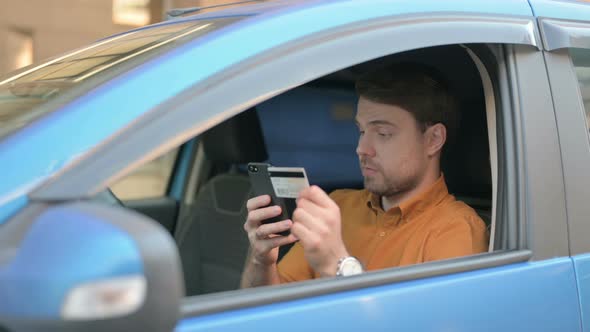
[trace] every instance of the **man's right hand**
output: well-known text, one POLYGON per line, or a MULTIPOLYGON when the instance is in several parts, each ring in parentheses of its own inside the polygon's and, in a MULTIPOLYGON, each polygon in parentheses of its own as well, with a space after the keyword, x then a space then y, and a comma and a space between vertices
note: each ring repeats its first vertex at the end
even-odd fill
POLYGON ((278 206, 267 206, 271 203, 271 199, 269 195, 264 195, 252 198, 247 201, 248 216, 244 226, 245 231, 247 232, 251 248, 250 263, 258 266, 269 267, 277 263, 278 257, 278 247, 295 242, 298 239, 292 234, 285 236, 281 236, 276 234, 290 229, 293 223, 291 220, 285 220, 273 223, 262 224, 263 220, 275 217, 281 214, 281 208, 278 206))

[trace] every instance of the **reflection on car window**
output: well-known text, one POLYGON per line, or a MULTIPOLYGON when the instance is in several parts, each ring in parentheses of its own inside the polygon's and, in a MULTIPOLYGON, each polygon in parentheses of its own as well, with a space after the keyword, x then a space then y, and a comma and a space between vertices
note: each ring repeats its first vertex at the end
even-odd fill
POLYGON ((573 61, 576 73, 578 79, 585 109, 588 128, 590 128, 590 50, 584 49, 571 49, 570 51, 573 61))
POLYGON ((88 47, 74 51, 65 55, 37 65, 11 76, 0 78, 0 138, 29 123, 48 111, 36 109, 36 107, 60 95, 90 78, 98 77, 103 78, 109 74, 111 70, 139 56, 156 56, 162 49, 182 44, 225 26, 242 18, 233 17, 193 21, 167 25, 131 32, 98 42, 88 47))

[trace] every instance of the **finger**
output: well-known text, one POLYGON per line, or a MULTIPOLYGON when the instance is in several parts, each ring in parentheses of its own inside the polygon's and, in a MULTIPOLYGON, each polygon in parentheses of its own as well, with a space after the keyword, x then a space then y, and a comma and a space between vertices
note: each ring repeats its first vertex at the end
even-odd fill
POLYGON ((332 208, 335 204, 328 194, 323 191, 319 186, 313 185, 301 191, 298 197, 300 199, 306 199, 322 207, 328 208, 332 208))
POLYGON ((317 234, 318 228, 322 226, 319 220, 310 214, 305 210, 300 208, 296 208, 293 213, 293 218, 294 224, 299 224, 303 226, 307 229, 317 234))
POLYGON ((271 206, 269 207, 261 208, 254 210, 250 211, 248 214, 248 220, 252 221, 258 224, 260 224, 261 221, 275 217, 280 215, 282 210, 280 206, 271 206))
POLYGON ((267 239, 272 235, 280 233, 291 229, 293 222, 290 220, 284 220, 282 221, 276 222, 262 225, 256 229, 256 239, 267 239))
POLYGON ((245 231, 249 233, 253 230, 257 229, 262 223, 262 221, 280 215, 281 208, 278 206, 273 206, 250 211, 245 222, 243 227, 245 231))
POLYGON ((295 236, 300 242, 303 247, 311 249, 317 248, 318 242, 319 241, 317 235, 311 230, 301 223, 295 222, 291 228, 291 234, 295 236))
POLYGON ((301 198, 297 200, 297 208, 303 209, 304 210, 310 215, 318 218, 322 218, 326 216, 326 209, 309 200, 305 198, 301 198))
POLYGON ((275 248, 292 243, 297 241, 296 236, 291 234, 288 236, 279 236, 263 240, 257 241, 255 248, 257 252, 262 253, 266 253, 275 248))
POLYGON ((297 241, 298 239, 295 235, 291 234, 287 236, 279 236, 269 239, 273 247, 273 248, 289 244, 297 241))
POLYGON ((249 199, 247 202, 247 210, 250 211, 258 209, 265 206, 269 205, 271 201, 271 199, 269 195, 262 195, 249 199))

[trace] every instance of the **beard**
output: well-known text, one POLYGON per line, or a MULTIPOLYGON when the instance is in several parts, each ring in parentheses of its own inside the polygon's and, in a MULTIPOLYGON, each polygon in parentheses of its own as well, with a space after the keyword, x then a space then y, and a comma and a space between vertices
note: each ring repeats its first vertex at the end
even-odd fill
POLYGON ((413 179, 409 178, 403 179, 392 179, 383 177, 383 181, 380 181, 374 177, 364 177, 364 187, 370 192, 376 195, 383 197, 389 197, 396 196, 400 194, 408 191, 416 187, 416 183, 413 179))
POLYGON ((361 160, 361 166, 367 166, 376 170, 376 174, 369 176, 364 176, 364 186, 369 192, 382 197, 392 197, 411 190, 418 185, 419 179, 417 172, 410 172, 410 174, 404 174, 404 172, 400 172, 395 176, 388 176, 380 166, 368 162, 364 160, 361 160))

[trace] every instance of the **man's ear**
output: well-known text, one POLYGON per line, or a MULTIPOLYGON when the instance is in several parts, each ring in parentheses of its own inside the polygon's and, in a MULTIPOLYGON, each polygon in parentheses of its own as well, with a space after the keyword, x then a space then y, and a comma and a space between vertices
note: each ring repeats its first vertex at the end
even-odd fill
POLYGON ((446 127, 441 123, 436 123, 428 128, 426 131, 427 145, 427 152, 429 156, 433 156, 439 153, 442 149, 446 141, 446 127))

